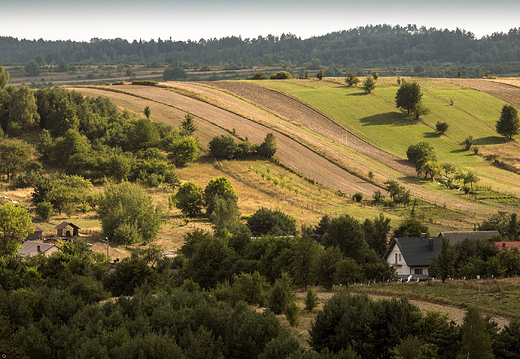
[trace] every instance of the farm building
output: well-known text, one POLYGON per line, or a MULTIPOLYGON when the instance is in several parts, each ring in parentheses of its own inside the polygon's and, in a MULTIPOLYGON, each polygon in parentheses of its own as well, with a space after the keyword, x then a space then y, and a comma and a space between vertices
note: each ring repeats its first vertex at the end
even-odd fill
POLYGON ((495 241, 489 240, 489 243, 493 244, 497 246, 502 250, 516 248, 520 249, 520 242, 518 241, 495 241))
POLYGON ((19 253, 22 258, 35 256, 39 254, 44 254, 42 255, 48 256, 55 252, 59 250, 54 244, 45 243, 34 241, 28 240, 23 243, 21 248, 19 249, 19 253))
POLYGON ((397 238, 393 239, 384 256, 384 258, 389 264, 395 268, 397 276, 404 280, 425 280, 429 275, 429 268, 432 257, 440 253, 440 245, 442 237, 429 237, 423 236, 421 237, 397 238))
POLYGON ((57 237, 75 237, 79 236, 79 231, 80 227, 77 226, 70 222, 62 222, 57 226, 55 228, 57 231, 57 237))
POLYGON ((33 241, 38 240, 42 240, 43 234, 43 230, 40 228, 36 226, 35 225, 34 232, 35 233, 31 233, 27 236, 26 240, 30 240, 33 241))
POLYGON ((452 246, 466 239, 475 240, 489 240, 495 237, 500 237, 500 233, 494 229, 490 231, 462 231, 444 232, 440 232, 439 237, 443 237, 447 238, 452 246))

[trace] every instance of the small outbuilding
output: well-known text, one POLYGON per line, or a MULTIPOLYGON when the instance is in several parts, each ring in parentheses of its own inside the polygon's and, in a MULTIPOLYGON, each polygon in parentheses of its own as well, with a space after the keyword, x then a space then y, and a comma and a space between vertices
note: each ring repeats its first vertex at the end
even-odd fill
POLYGON ((57 226, 55 228, 57 231, 57 237, 69 237, 67 238, 75 237, 79 236, 79 231, 80 227, 77 226, 70 222, 62 222, 57 226))
POLYGON ((473 240, 489 240, 495 238, 501 237, 499 232, 495 230, 489 231, 452 231, 440 232, 439 237, 443 237, 447 238, 451 246, 461 242, 466 239, 473 240))
POLYGON ((26 240, 36 241, 41 240, 42 240, 43 234, 43 230, 40 228, 36 226, 35 225, 34 232, 35 233, 31 233, 27 236, 26 240))

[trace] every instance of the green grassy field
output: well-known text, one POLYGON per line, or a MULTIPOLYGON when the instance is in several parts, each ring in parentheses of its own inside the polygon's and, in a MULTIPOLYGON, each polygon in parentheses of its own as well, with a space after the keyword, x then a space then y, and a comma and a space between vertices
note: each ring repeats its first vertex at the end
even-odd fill
POLYGON ((381 86, 376 88, 372 94, 365 94, 361 88, 349 88, 337 81, 298 80, 280 81, 260 81, 258 84, 289 95, 313 107, 359 137, 380 148, 402 158, 406 158, 406 151, 409 145, 427 140, 434 148, 439 162, 449 162, 464 171, 475 171, 480 179, 479 185, 487 186, 500 191, 520 195, 520 188, 517 174, 505 171, 493 165, 482 156, 475 155, 473 151, 464 151, 463 141, 469 136, 473 137, 475 146, 484 149, 488 146, 505 145, 509 141, 496 133, 495 124, 499 117, 504 102, 494 97, 475 90, 468 89, 453 84, 431 79, 416 79, 424 93, 423 101, 432 112, 415 122, 395 106, 395 95, 398 85, 390 79, 381 79, 381 86), (449 129, 445 135, 436 135, 435 126, 438 121, 449 123, 449 129))

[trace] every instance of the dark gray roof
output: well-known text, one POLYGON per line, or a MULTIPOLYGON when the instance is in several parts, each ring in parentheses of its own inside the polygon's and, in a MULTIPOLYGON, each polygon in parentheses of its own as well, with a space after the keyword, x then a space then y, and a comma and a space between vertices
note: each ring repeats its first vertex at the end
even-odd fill
POLYGON ((440 232, 439 237, 444 237, 448 239, 451 245, 453 245, 463 241, 464 239, 477 240, 488 240, 495 236, 500 236, 499 232, 495 230, 489 231, 462 231, 444 232, 440 232))
POLYGON ((81 228, 77 226, 70 222, 61 222, 60 224, 55 227, 55 229, 63 229, 68 226, 70 225, 71 227, 79 229, 81 228))
POLYGON ((54 244, 32 241, 29 240, 22 243, 22 247, 19 250, 20 255, 25 256, 29 255, 33 256, 39 254, 39 253, 43 253, 55 246, 54 244), (40 248, 40 252, 38 252, 38 245, 40 248))
POLYGON ((440 245, 442 237, 411 237, 407 238, 394 238, 389 247, 384 257, 386 260, 395 245, 397 245, 405 261, 408 266, 429 266, 432 257, 440 253, 440 245))

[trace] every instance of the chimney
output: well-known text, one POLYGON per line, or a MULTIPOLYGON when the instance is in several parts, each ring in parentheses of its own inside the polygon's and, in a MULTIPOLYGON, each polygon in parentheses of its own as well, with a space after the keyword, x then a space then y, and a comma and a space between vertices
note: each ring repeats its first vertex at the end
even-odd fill
POLYGON ((429 246, 431 251, 433 252, 434 250, 434 238, 430 238, 429 241, 429 246))
POLYGON ((37 245, 37 252, 40 253, 41 253, 41 249, 40 245, 37 245))

